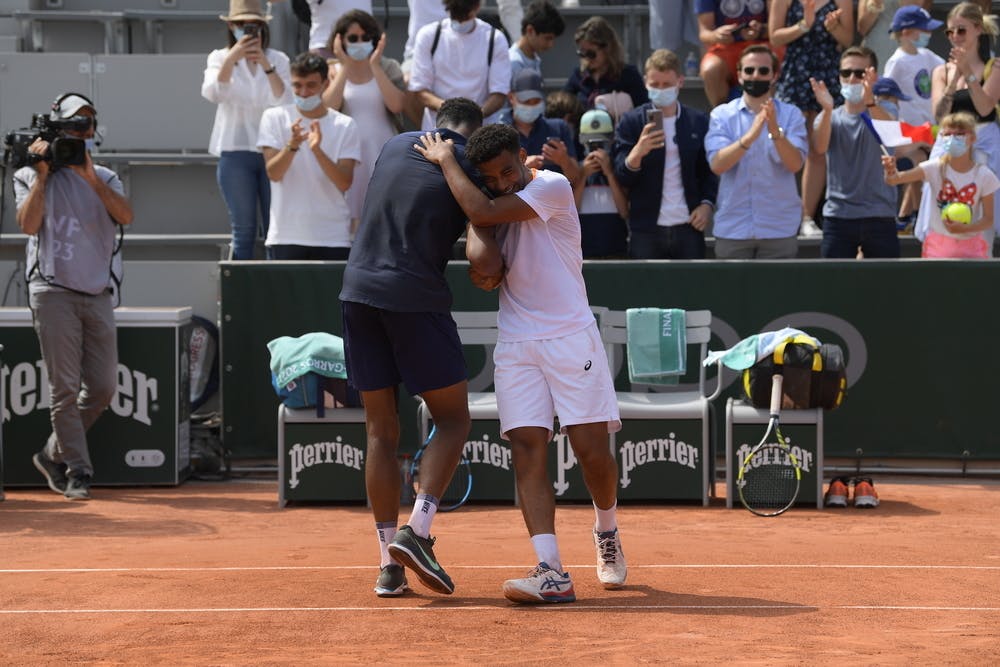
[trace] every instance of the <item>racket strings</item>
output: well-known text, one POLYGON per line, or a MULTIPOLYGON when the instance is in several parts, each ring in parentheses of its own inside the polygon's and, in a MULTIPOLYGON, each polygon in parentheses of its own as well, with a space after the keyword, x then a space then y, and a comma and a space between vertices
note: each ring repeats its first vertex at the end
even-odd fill
POLYGON ((798 493, 800 477, 798 470, 798 463, 790 451, 777 445, 761 447, 745 461, 742 477, 741 495, 748 508, 764 510, 778 510, 785 509, 793 503, 798 493))

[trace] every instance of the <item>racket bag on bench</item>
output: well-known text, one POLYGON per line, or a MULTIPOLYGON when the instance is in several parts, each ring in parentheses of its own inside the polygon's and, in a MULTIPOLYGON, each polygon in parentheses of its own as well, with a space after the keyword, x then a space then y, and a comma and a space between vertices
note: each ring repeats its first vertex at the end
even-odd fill
POLYGON ((784 405, 797 409, 821 408, 829 410, 834 409, 840 405, 846 393, 846 373, 842 348, 833 344, 817 344, 812 337, 801 335, 779 343, 772 354, 760 360, 743 372, 743 383, 744 393, 753 406, 764 409, 769 408, 772 377, 776 372, 783 375, 784 405))

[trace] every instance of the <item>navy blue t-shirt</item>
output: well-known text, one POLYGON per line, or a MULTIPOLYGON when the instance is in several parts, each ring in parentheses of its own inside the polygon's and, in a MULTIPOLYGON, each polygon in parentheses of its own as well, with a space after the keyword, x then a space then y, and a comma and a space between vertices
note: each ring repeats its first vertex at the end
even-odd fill
MULTIPOLYGON (((410 132, 395 136, 386 142, 377 160, 367 191, 360 222, 345 270, 340 299, 398 312, 445 312, 451 309, 452 295, 444 275, 448 260, 452 258, 454 245, 465 229, 467 217, 452 195, 440 167, 429 162, 413 147, 423 132, 410 132)), ((468 175, 474 172, 464 157, 465 138, 450 130, 438 129, 443 138, 454 140, 456 156, 468 175)))

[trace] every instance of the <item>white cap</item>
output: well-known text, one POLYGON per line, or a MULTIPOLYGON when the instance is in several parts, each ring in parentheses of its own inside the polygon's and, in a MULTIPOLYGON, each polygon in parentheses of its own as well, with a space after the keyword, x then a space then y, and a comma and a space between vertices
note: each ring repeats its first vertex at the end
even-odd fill
POLYGON ((53 119, 61 120, 68 119, 77 115, 81 108, 89 108, 96 113, 96 110, 91 102, 82 96, 77 94, 69 94, 57 100, 53 105, 52 110, 52 114, 53 119))

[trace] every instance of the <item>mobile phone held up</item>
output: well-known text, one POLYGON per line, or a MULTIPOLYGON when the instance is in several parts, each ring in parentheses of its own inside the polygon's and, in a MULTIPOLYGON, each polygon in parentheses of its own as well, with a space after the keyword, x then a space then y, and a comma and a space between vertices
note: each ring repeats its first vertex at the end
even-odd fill
POLYGON ((657 129, 661 129, 663 122, 663 113, 661 109, 655 107, 646 110, 646 123, 653 123, 656 130, 657 129))

